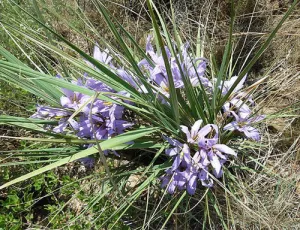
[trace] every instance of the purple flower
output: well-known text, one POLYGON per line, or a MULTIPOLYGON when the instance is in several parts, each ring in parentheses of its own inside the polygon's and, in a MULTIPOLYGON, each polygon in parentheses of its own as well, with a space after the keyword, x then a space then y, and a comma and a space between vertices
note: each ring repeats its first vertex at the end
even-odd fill
POLYGON ((216 178, 220 178, 223 172, 222 167, 224 163, 228 160, 228 155, 236 156, 235 151, 224 144, 219 144, 219 134, 218 127, 213 124, 209 124, 200 129, 203 120, 197 120, 190 130, 185 126, 181 126, 182 131, 186 134, 188 143, 193 144, 198 144, 198 150, 193 154, 193 150, 187 144, 183 144, 176 140, 165 137, 172 147, 166 150, 166 155, 173 157, 173 162, 172 167, 167 170, 165 175, 161 178, 163 187, 167 187, 168 192, 172 194, 176 188, 181 189, 186 189, 189 194, 192 195, 196 192, 197 182, 199 179, 204 187, 213 187, 213 181, 209 172, 211 166, 212 172, 216 178))
POLYGON ((193 174, 190 174, 188 170, 183 171, 176 169, 178 170, 172 171, 171 169, 167 169, 169 170, 166 170, 166 174, 160 178, 162 182, 162 188, 167 187, 167 189, 168 193, 173 194, 176 188, 180 190, 188 189, 187 190, 187 192, 191 195, 195 194, 197 180, 197 176, 193 174))
POLYGON ((260 135, 259 131, 255 128, 251 126, 252 124, 260 121, 266 117, 263 115, 258 116, 253 118, 254 117, 248 118, 250 117, 243 118, 237 115, 236 113, 232 112, 236 120, 224 126, 224 130, 227 130, 232 131, 236 130, 240 132, 245 134, 245 136, 256 141, 259 141, 260 139, 260 135))
POLYGON ((73 130, 77 130, 78 128, 78 123, 73 119, 68 119, 69 115, 70 117, 72 113, 69 112, 61 109, 48 107, 46 106, 38 106, 37 108, 37 112, 31 116, 31 118, 48 119, 59 119, 58 126, 54 127, 52 126, 47 127, 50 129, 54 129, 52 130, 57 133, 61 133, 65 131, 65 130, 68 126, 72 128, 73 130))
POLYGON ((64 118, 60 119, 58 124, 60 124, 54 128, 53 131, 56 133, 63 133, 67 127, 68 125, 67 118, 64 118))
POLYGON ((97 43, 94 48, 93 55, 94 59, 95 59, 100 62, 109 65, 112 59, 112 58, 113 57, 109 56, 109 51, 110 50, 106 49, 102 52, 101 51, 97 43))
MULTIPOLYGON (((152 37, 150 34, 147 38, 146 47, 146 54, 149 54, 156 67, 159 69, 164 69, 165 67, 163 56, 161 55, 156 54, 153 47, 151 43, 152 37)), ((166 52, 168 60, 169 59, 171 58, 171 53, 167 46, 164 47, 164 48, 166 52)))
POLYGON ((37 108, 37 112, 32 115, 31 118, 45 119, 48 118, 59 118, 66 117, 71 115, 70 112, 66 111, 62 109, 49 107, 47 106, 42 106, 38 105, 37 108))
POLYGON ((175 156, 175 155, 179 154, 183 146, 183 144, 182 144, 178 141, 174 139, 172 139, 168 137, 164 137, 168 142, 171 146, 174 146, 171 148, 169 148, 165 150, 166 155, 170 156, 171 157, 175 156))
POLYGON ((87 138, 96 139, 100 140, 107 139, 116 135, 123 133, 125 129, 130 127, 134 124, 127 121, 122 120, 124 107, 116 104, 109 103, 104 106, 102 101, 100 101, 101 107, 100 105, 99 111, 92 115, 92 119, 91 120, 87 108, 87 112, 81 117, 79 124, 79 131, 77 134, 78 136, 87 138), (93 133, 93 128, 95 133, 93 133))
POLYGON ((82 110, 83 113, 87 116, 91 115, 90 114, 90 113, 94 115, 97 114, 99 114, 105 112, 109 110, 110 103, 102 101, 97 99, 92 103, 88 103, 82 110))
MULTIPOLYGON (((168 98, 169 98, 170 94, 170 85, 168 80, 167 75, 164 75, 160 73, 156 73, 152 76, 152 80, 157 84, 153 87, 157 89, 157 92, 161 92, 160 93, 168 98)), ((177 79, 176 81, 174 78, 174 82, 175 88, 181 88, 183 86, 183 82, 182 81, 177 79)))
MULTIPOLYGON (((236 81, 238 78, 238 76, 233 76, 235 77, 231 77, 231 79, 223 82, 222 80, 219 87, 221 90, 222 88, 222 95, 223 95, 227 94, 230 89, 236 81), (222 87, 223 84, 223 89, 222 87)), ((234 93, 238 91, 243 88, 244 83, 247 77, 247 75, 245 75, 237 85, 233 91, 233 93, 234 93)))
POLYGON ((210 177, 208 171, 209 171, 208 167, 210 164, 210 162, 207 155, 207 152, 202 149, 198 150, 200 157, 199 165, 200 163, 200 168, 198 172, 198 178, 201 182, 203 186, 208 187, 212 187, 213 185, 213 181, 210 177))
POLYGON ((182 188, 186 188, 189 194, 194 195, 197 185, 197 181, 200 180, 203 186, 209 187, 213 186, 213 181, 209 173, 209 166, 211 166, 213 170, 212 172, 216 178, 220 178, 223 172, 222 169, 223 164, 227 161, 229 155, 237 156, 234 150, 223 144, 218 143, 219 139, 218 134, 219 136, 218 126, 211 124, 209 124, 200 129, 202 121, 200 120, 193 125, 190 132, 186 126, 181 126, 183 132, 187 134, 187 142, 193 144, 198 143, 199 150, 192 155, 191 150, 187 144, 182 144, 174 139, 168 139, 168 143, 176 147, 165 150, 168 155, 173 157, 173 164, 167 173, 165 180, 170 182, 171 188, 167 189, 173 192, 178 185, 178 178, 182 184, 183 183, 182 188), (170 172, 174 173, 173 179, 170 179, 170 172))
MULTIPOLYGON (((92 104, 91 97, 87 95, 67 89, 62 89, 64 96, 60 97, 61 104, 64 109, 60 109, 42 106, 38 106, 36 113, 31 116, 35 118, 47 119, 50 118, 59 119, 58 124, 56 127, 49 126, 54 132, 61 133, 71 129, 79 138, 104 140, 120 134, 133 125, 131 122, 124 120, 123 116, 124 110, 124 106, 119 105, 117 101, 125 103, 132 104, 131 100, 122 100, 117 97, 119 96, 109 96, 113 101, 104 101, 97 98, 92 104), (71 119, 70 118, 75 111, 78 113, 71 119)), ((120 77, 135 87, 144 88, 139 86, 140 82, 138 81, 123 69, 117 70, 112 64, 112 58, 109 54, 108 50, 101 52, 97 44, 94 49, 93 57, 98 61, 105 64, 118 73, 120 77)), ((130 98, 130 93, 121 91, 117 92, 103 82, 88 77, 86 73, 84 73, 83 78, 71 83, 98 92, 109 92, 118 94, 130 98)), ((91 67, 96 68, 91 63, 87 62, 91 67)), ((62 78, 59 74, 56 78, 62 78)), ((118 155, 114 150, 114 154, 118 155)), ((108 150, 104 152, 107 154, 108 150)), ((147 92, 144 89, 143 92, 147 92)))
POLYGON ((176 188, 177 188, 180 190, 181 190, 185 189, 187 180, 183 173, 177 170, 178 171, 172 172, 170 169, 166 171, 166 176, 165 174, 162 178, 161 176, 162 185, 161 185, 163 188, 166 187, 169 194, 173 194, 174 193, 176 188))
POLYGON ((227 146, 223 144, 217 144, 218 142, 218 129, 216 125, 209 124, 209 125, 204 126, 199 132, 202 138, 201 137, 198 143, 198 145, 200 150, 201 160, 201 164, 203 168, 205 170, 201 172, 202 174, 203 175, 199 175, 199 179, 207 178, 206 172, 207 167, 210 163, 214 170, 213 171, 214 175, 218 178, 222 175, 222 165, 226 162, 227 158, 227 156, 222 153, 236 156, 236 153, 232 149, 227 146))
POLYGON ((194 194, 196 190, 200 165, 198 162, 199 160, 199 154, 200 153, 196 152, 192 159, 190 155, 190 151, 186 145, 185 143, 182 150, 174 159, 173 163, 172 168, 166 170, 166 174, 161 178, 162 182, 162 187, 167 187, 168 193, 173 194, 176 188, 180 190, 186 189, 189 194, 192 195, 194 194))
POLYGON ((92 139, 103 140, 107 139, 108 135, 108 132, 106 128, 105 122, 101 117, 94 115, 92 115, 92 117, 84 115, 83 114, 80 118, 79 125, 79 129, 77 133, 77 134, 79 137, 92 139))
POLYGON ((121 119, 123 117, 124 107, 120 105, 114 104, 110 102, 106 102, 105 104, 106 106, 101 112, 103 116, 108 118, 111 119, 121 119))
POLYGON ((89 168, 92 168, 95 164, 95 158, 93 157, 85 157, 78 160, 85 166, 89 168))
POLYGON ((186 168, 190 166, 191 161, 190 150, 187 144, 184 144, 182 148, 178 154, 176 155, 171 169, 174 171, 180 167, 181 167, 180 171, 182 171, 186 169, 186 168))
POLYGON ((223 172, 222 170, 222 166, 227 160, 227 156, 222 154, 225 154, 223 153, 235 156, 238 155, 232 149, 227 146, 223 144, 216 144, 212 146, 211 147, 211 148, 207 153, 208 158, 212 167, 213 167, 213 172, 216 178, 220 178, 221 177, 223 172))
POLYGON ((223 164, 228 160, 228 155, 236 156, 235 151, 224 144, 219 144, 219 134, 218 127, 213 124, 209 124, 200 129, 203 120, 197 120, 190 130, 185 126, 181 126, 182 130, 187 135, 187 142, 191 144, 198 144, 198 150, 193 155, 193 151, 187 144, 183 144, 176 140, 166 137, 165 138, 172 147, 165 150, 167 155, 173 158, 173 162, 172 167, 167 170, 165 175, 161 178, 162 182, 162 187, 167 187, 168 192, 172 194, 176 188, 180 189, 186 189, 191 196, 195 193, 197 185, 197 181, 200 180, 203 186, 209 187, 213 186, 213 181, 209 173, 210 166, 213 168, 212 172, 216 178, 220 178, 223 172, 222 169, 223 164))
POLYGON ((207 151, 214 145, 218 143, 219 134, 219 130, 217 126, 213 124, 207 124, 209 125, 205 125, 198 133, 198 134, 201 138, 198 141, 198 146, 201 148, 199 149, 203 149, 207 151))
POLYGON ((76 120, 72 119, 68 119, 67 117, 64 117, 59 120, 59 125, 53 128, 53 131, 57 133, 63 133, 68 126, 72 128, 74 129, 72 130, 78 130, 78 124, 76 120))
POLYGON ((126 129, 132 126, 134 124, 127 121, 119 119, 118 118, 117 120, 115 115, 111 115, 110 117, 111 118, 106 120, 106 126, 108 131, 108 135, 109 137, 117 135, 123 133, 125 129, 126 129))
POLYGON ((81 93, 71 91, 71 90, 66 89, 62 89, 64 93, 67 96, 62 96, 60 100, 61 102, 62 107, 72 109, 77 110, 87 102, 90 98, 90 97, 81 93))
POLYGON ((186 188, 187 186, 187 192, 191 195, 193 195, 195 193, 197 185, 199 170, 201 170, 202 167, 201 162, 201 157, 199 151, 197 151, 194 155, 191 160, 191 164, 189 166, 186 171, 187 179, 188 182, 186 188))
MULTIPOLYGON (((93 58, 100 62, 104 64, 109 65, 113 68, 115 68, 114 67, 111 62, 112 62, 112 58, 113 57, 109 56, 109 51, 110 50, 106 49, 102 52, 101 51, 98 44, 96 42, 96 45, 94 47, 93 54, 93 58)), ((86 60, 86 63, 91 67, 95 69, 97 68, 93 65, 93 64, 86 60)))
POLYGON ((136 76, 135 78, 133 74, 126 71, 122 68, 121 69, 117 69, 117 72, 120 77, 127 82, 136 89, 140 92, 143 93, 148 93, 147 89, 146 88, 136 76))
MULTIPOLYGON (((181 48, 182 55, 182 61, 181 68, 184 72, 185 75, 189 77, 192 85, 195 86, 199 86, 201 81, 201 84, 205 87, 212 87, 212 85, 210 81, 206 78, 204 76, 207 66, 207 60, 203 58, 196 58, 193 60, 188 53, 189 43, 185 43, 181 48)), ((180 60, 180 55, 178 55, 178 59, 180 60)))
POLYGON ((197 180, 197 171, 198 165, 194 163, 195 159, 195 155, 192 160, 190 153, 190 150, 187 144, 182 144, 176 140, 166 137, 167 141, 174 147, 166 150, 166 155, 173 157, 173 163, 171 168, 167 170, 165 176, 161 177, 162 183, 162 187, 166 187, 168 185, 167 189, 170 194, 174 193, 175 189, 177 188, 181 190, 186 188, 189 194, 193 195, 195 192, 197 180))
MULTIPOLYGON (((190 58, 187 51, 189 46, 187 42, 187 44, 183 45, 180 50, 181 54, 177 54, 177 59, 171 56, 171 54, 168 48, 164 47, 167 54, 167 58, 170 65, 173 80, 175 88, 183 88, 184 86, 182 73, 183 74, 190 79, 192 85, 196 86, 200 85, 199 80, 205 87, 212 86, 208 79, 204 77, 204 75, 206 68, 206 60, 202 58, 198 58, 194 59, 190 58), (177 62, 178 59, 180 63, 177 62)), ((146 52, 152 60, 151 64, 144 58, 139 64, 140 67, 149 72, 150 77, 150 81, 154 84, 154 88, 156 88, 159 93, 167 97, 170 97, 169 90, 170 86, 166 69, 165 62, 162 56, 155 53, 153 46, 151 44, 151 37, 148 35, 146 47, 146 52)), ((163 98, 159 98, 163 101, 164 102, 163 98)))
POLYGON ((233 112, 243 119, 247 117, 251 114, 251 111, 249 107, 245 103, 245 102, 240 99, 236 98, 234 98, 228 102, 225 103, 223 107, 225 113, 227 113, 227 115, 232 115, 230 116, 234 115, 232 114, 233 112))
POLYGON ((201 138, 199 130, 200 130, 200 127, 203 121, 201 120, 197 120, 199 121, 196 121, 194 125, 191 127, 191 131, 189 131, 188 127, 182 125, 180 126, 182 131, 186 134, 187 138, 187 142, 190 143, 198 143, 199 139, 201 138))
MULTIPOLYGON (((157 91, 161 93, 167 97, 169 97, 169 82, 164 60, 162 55, 158 55, 154 52, 154 48, 151 44, 151 38, 149 35, 147 39, 146 49, 146 53, 149 54, 153 62, 154 66, 154 67, 145 59, 140 62, 139 66, 144 68, 149 71, 150 75, 150 79, 155 83, 155 87, 157 88, 157 91)), ((180 76, 173 73, 175 71, 173 71, 172 72, 175 88, 179 88, 183 87, 183 83, 180 76)), ((174 67, 174 63, 172 66, 171 58, 171 54, 168 48, 164 47, 165 50, 167 54, 168 60, 170 63, 172 71, 174 67)))
POLYGON ((95 91, 102 92, 116 92, 113 89, 102 82, 91 78, 87 78, 85 85, 88 88, 95 91))

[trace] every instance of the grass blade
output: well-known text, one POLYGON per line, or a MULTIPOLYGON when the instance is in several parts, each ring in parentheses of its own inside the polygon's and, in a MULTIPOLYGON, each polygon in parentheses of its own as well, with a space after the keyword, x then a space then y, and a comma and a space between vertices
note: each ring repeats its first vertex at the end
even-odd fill
MULTIPOLYGON (((48 165, 32 172, 24 175, 8 182, 0 186, 0 190, 12 185, 23 181, 38 175, 45 172, 53 169, 68 163, 72 162, 81 158, 86 157, 93 154, 98 152, 99 150, 95 147, 94 146, 73 155, 69 157, 64 158, 54 163, 48 165)), ((146 128, 128 132, 124 134, 122 134, 114 138, 106 140, 100 143, 101 149, 104 150, 110 149, 124 143, 129 142, 144 136, 152 133, 158 130, 157 128, 146 128)))

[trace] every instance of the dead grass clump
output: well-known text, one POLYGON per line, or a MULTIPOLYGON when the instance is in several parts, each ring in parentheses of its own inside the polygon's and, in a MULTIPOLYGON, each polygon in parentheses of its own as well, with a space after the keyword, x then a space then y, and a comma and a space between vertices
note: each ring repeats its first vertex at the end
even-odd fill
POLYGON ((239 193, 241 199, 247 207, 251 207, 251 211, 237 203, 232 205, 236 218, 236 227, 243 229, 297 229, 300 227, 299 222, 300 218, 299 213, 300 204, 299 183, 300 177, 298 173, 300 169, 299 162, 297 163, 296 158, 297 152, 300 146, 299 137, 285 153, 277 149, 273 149, 272 153, 264 158, 261 164, 265 165, 264 170, 260 173, 254 173, 249 176, 249 180, 241 185, 241 189, 239 193))

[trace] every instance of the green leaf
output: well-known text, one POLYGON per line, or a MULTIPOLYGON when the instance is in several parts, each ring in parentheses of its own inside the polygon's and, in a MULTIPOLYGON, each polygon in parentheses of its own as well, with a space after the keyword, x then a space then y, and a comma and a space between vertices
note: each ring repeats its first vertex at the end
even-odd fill
POLYGON ((168 79, 170 95, 171 108, 173 112, 173 117, 176 123, 177 129, 179 129, 180 122, 179 113, 179 109, 176 91, 173 78, 171 69, 167 54, 165 48, 164 50, 164 45, 163 41, 158 24, 156 20, 155 15, 152 8, 152 4, 153 4, 151 0, 147 0, 147 2, 151 17, 156 36, 158 40, 159 46, 160 46, 166 69, 168 79))
MULTIPOLYGON (((38 175, 45 172, 53 169, 68 163, 72 162, 81 158, 86 157, 93 154, 98 152, 99 150, 94 146, 73 155, 69 157, 64 158, 54 163, 48 165, 32 172, 12 180, 0 186, 0 190, 7 187, 12 185, 23 181, 38 175)), ((127 142, 129 142, 144 136, 152 133, 158 130, 157 128, 144 128, 146 129, 141 129, 125 133, 111 139, 106 140, 100 143, 100 146, 102 150, 107 150, 127 142)))
MULTIPOLYGON (((33 80, 32 82, 34 83, 43 91, 56 102, 59 101, 61 94, 61 92, 55 87, 49 87, 46 83, 42 82, 36 82, 33 80)), ((1 46, 0 47, 0 54, 2 54, 9 62, 22 66, 26 67, 26 65, 20 61, 14 56, 1 46)), ((21 86, 22 88, 22 85, 21 86)))
POLYGON ((187 193, 188 192, 184 191, 181 196, 176 203, 166 219, 162 227, 161 226, 161 230, 162 228, 163 230, 166 225, 168 221, 171 217, 177 208, 180 204, 184 197, 186 197, 187 193))
POLYGON ((3 47, 0 44, 0 55, 1 55, 7 60, 10 62, 15 63, 21 65, 25 65, 13 55, 3 47))
POLYGON ((0 122, 3 123, 10 122, 21 123, 25 123, 42 124, 51 124, 53 125, 58 123, 57 121, 45 120, 32 118, 28 118, 18 117, 6 115, 0 115, 0 122))

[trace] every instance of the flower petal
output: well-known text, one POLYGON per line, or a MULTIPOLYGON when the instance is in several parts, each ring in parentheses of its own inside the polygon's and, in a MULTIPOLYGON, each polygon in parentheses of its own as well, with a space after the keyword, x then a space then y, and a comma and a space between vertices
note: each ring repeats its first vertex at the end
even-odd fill
POLYGON ((70 124, 74 130, 78 130, 79 129, 79 125, 78 122, 73 119, 69 120, 69 122, 70 124))
POLYGON ((165 150, 165 154, 171 157, 176 155, 179 154, 180 148, 176 147, 174 148, 170 148, 165 150))
POLYGON ((208 177, 207 168, 205 168, 201 170, 198 175, 199 180, 204 181, 202 180, 206 180, 210 177, 208 177))
POLYGON ((197 120, 194 124, 191 129, 191 136, 195 141, 195 138, 198 134, 198 132, 203 121, 201 120, 197 120))
POLYGON ((169 184, 168 188, 167 189, 169 194, 173 194, 175 190, 176 186, 174 181, 171 181, 169 184))
POLYGON ((198 133, 198 135, 202 138, 203 138, 208 134, 210 133, 212 129, 211 125, 207 124, 209 125, 205 125, 198 133))
POLYGON ((209 188, 213 187, 213 180, 211 179, 207 179, 209 180, 201 181, 201 182, 204 187, 208 187, 209 188))
POLYGON ((238 126, 236 121, 230 123, 226 125, 225 125, 223 129, 226 130, 232 131, 237 129, 237 125, 238 126))
POLYGON ((222 167, 218 157, 213 152, 209 152, 208 156, 212 166, 216 171, 217 174, 219 174, 221 170, 221 166, 222 167))
POLYGON ((180 142, 175 139, 170 138, 166 136, 164 136, 164 139, 167 140, 170 145, 174 146, 181 147, 182 145, 180 142))
POLYGON ((213 170, 213 173, 216 178, 221 178, 223 174, 223 170, 222 169, 218 172, 215 170, 213 170))
POLYGON ((258 130, 250 126, 246 126, 248 127, 245 127, 243 131, 244 131, 244 133, 247 137, 256 141, 259 141, 260 139, 260 134, 258 130))
POLYGON ((197 151, 192 158, 194 164, 196 164, 200 161, 201 157, 200 153, 198 152, 200 151, 197 151))
POLYGON ((97 43, 96 44, 93 51, 93 58, 101 62, 102 60, 102 52, 101 52, 99 47, 97 43))
POLYGON ((179 166, 181 162, 181 159, 179 153, 175 158, 173 164, 172 165, 172 169, 171 167, 172 171, 175 171, 179 166))
POLYGON ((163 176, 159 179, 163 182, 161 182, 161 187, 164 188, 169 184, 170 180, 170 176, 169 175, 165 175, 163 176))
POLYGON ((266 118, 266 115, 260 115, 254 118, 250 118, 248 121, 251 123, 255 123, 260 121, 266 118))
POLYGON ((182 152, 184 153, 183 157, 184 161, 188 164, 190 164, 191 161, 190 150, 187 144, 184 144, 183 147, 182 152))
POLYGON ((180 128, 181 126, 181 131, 185 133, 187 137, 187 140, 190 140, 191 138, 191 134, 188 128, 188 127, 181 125, 180 128))
POLYGON ((68 107, 68 105, 72 104, 71 100, 67 97, 64 97, 64 96, 60 98, 61 105, 64 107, 68 107))
POLYGON ((232 155, 237 156, 236 152, 235 151, 224 144, 216 144, 212 147, 214 148, 221 152, 232 155))
POLYGON ((189 180, 188 184, 187 185, 187 191, 190 195, 194 195, 195 193, 197 182, 197 174, 193 174, 189 180))

